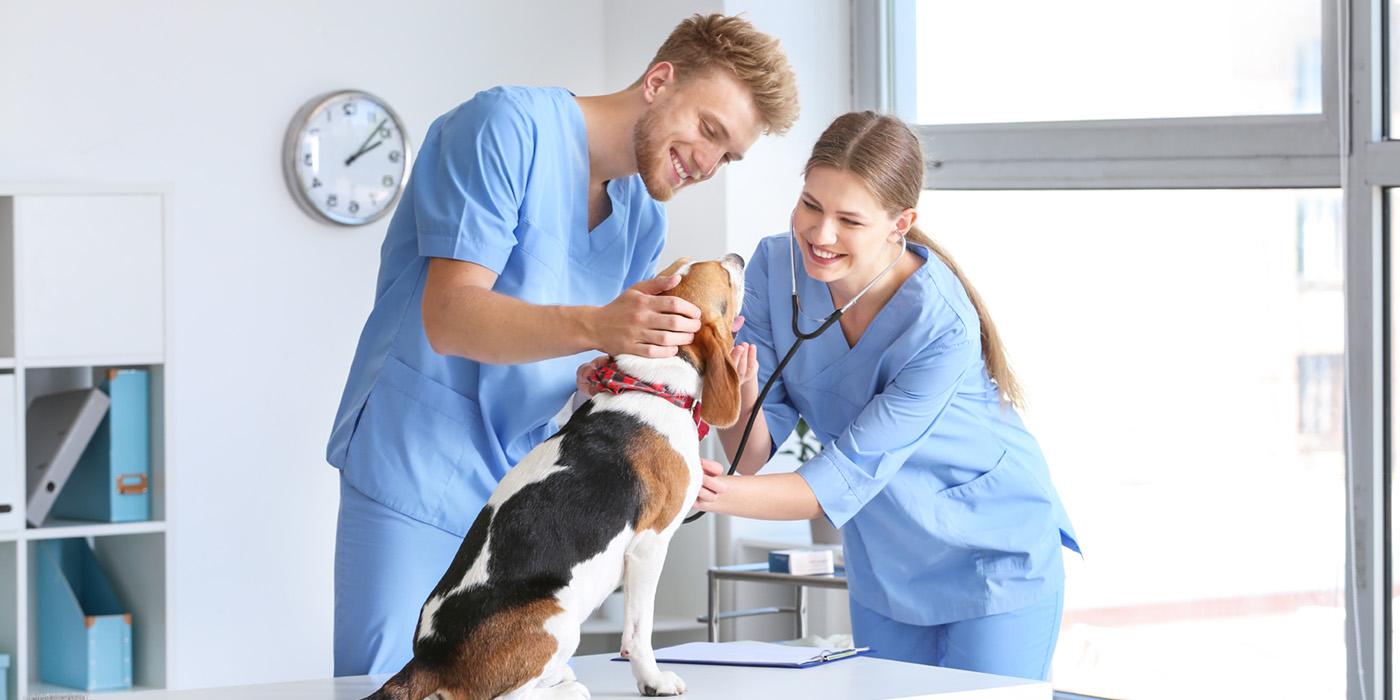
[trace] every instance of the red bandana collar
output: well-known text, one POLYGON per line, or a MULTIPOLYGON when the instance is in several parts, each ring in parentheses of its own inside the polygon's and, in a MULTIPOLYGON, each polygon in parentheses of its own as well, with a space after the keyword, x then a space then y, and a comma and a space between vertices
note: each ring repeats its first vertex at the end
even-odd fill
POLYGON ((619 395, 626 392, 635 391, 664 398, 680 408, 691 410, 697 429, 698 437, 703 440, 710 428, 700 417, 701 404, 692 396, 676 394, 663 384, 644 382, 621 371, 614 360, 610 358, 607 362, 595 369, 589 378, 590 383, 597 390, 619 395))

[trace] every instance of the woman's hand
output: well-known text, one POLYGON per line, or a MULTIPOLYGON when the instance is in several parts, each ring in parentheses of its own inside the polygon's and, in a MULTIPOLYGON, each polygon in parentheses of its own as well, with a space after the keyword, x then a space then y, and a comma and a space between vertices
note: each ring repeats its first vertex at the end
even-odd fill
POLYGON ((712 460, 701 458, 700 461, 704 474, 701 488, 698 493, 696 502, 693 506, 694 509, 705 511, 709 509, 705 506, 717 500, 728 488, 727 480, 733 477, 725 476, 726 470, 724 466, 712 460))
POLYGON ((759 367, 756 351, 756 346, 750 343, 738 343, 731 349, 731 358, 734 362, 738 373, 740 382, 741 416, 746 416, 749 409, 757 399, 759 389, 757 380, 759 367))
POLYGON ((802 476, 796 473, 747 476, 726 476, 722 465, 702 458, 701 465, 704 472, 702 486, 692 507, 699 511, 721 513, 752 518, 774 520, 803 520, 822 516, 823 510, 811 488, 802 476))

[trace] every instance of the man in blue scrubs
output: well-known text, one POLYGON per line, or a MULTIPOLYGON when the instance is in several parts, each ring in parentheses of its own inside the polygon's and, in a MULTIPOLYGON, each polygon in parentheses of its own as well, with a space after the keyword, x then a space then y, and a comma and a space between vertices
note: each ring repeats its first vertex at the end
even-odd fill
POLYGON ((506 471, 557 429, 552 421, 574 390, 575 368, 595 352, 670 357, 698 328, 699 309, 677 298, 656 296, 679 280, 650 280, 663 245, 666 219, 661 204, 683 187, 708 179, 725 163, 740 159, 761 133, 783 133, 797 117, 795 78, 777 42, 736 17, 696 15, 677 26, 639 81, 617 93, 582 98, 559 88, 498 87, 478 94, 432 123, 383 243, 375 303, 360 339, 327 449, 328 462, 342 471, 335 568, 335 675, 395 672, 409 660, 420 606, 452 559, 467 530, 506 471))

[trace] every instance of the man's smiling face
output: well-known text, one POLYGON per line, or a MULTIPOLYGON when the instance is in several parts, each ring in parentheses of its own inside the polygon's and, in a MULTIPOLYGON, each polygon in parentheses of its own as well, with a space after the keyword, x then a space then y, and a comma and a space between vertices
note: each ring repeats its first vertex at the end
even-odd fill
POLYGON ((637 123, 633 138, 639 173, 650 195, 658 201, 668 201, 680 188, 709 179, 723 164, 739 160, 758 138, 763 128, 752 94, 742 82, 724 71, 713 70, 680 84, 671 82, 657 92, 647 111, 637 123))

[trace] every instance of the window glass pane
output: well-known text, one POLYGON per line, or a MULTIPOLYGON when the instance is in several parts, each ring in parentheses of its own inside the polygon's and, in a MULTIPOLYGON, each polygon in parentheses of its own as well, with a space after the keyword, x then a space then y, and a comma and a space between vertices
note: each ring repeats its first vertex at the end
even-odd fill
POLYGON ((1135 698, 1345 698, 1342 360, 1344 333, 1339 194, 1331 190, 925 192, 918 224, 945 247, 987 302, 1027 396, 1026 422, 1042 446, 1085 552, 1083 560, 1066 550, 1068 577, 1064 620, 1052 671, 1055 688, 1084 694, 1135 698))
POLYGON ((1118 0, 967 2, 963 0, 907 0, 898 6, 915 17, 897 16, 894 36, 897 84, 917 94, 896 96, 905 117, 929 124, 1320 113, 1321 105, 1321 1, 1312 0, 1177 0, 1173 2, 1118 0))

